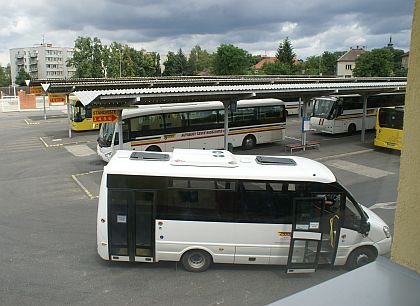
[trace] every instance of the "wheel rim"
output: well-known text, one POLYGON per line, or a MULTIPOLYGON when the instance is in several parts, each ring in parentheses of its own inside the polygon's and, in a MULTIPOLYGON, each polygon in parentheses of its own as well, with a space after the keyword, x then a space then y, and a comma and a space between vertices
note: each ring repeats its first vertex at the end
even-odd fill
POLYGON ((358 266, 362 266, 370 262, 370 260, 368 255, 363 253, 364 254, 361 254, 357 257, 356 262, 358 266))
POLYGON ((245 140, 245 147, 249 149, 254 147, 254 141, 252 137, 247 137, 245 140))
POLYGON ((195 269, 199 269, 203 267, 205 264, 205 260, 204 256, 200 253, 192 253, 188 258, 188 263, 191 267, 195 269))

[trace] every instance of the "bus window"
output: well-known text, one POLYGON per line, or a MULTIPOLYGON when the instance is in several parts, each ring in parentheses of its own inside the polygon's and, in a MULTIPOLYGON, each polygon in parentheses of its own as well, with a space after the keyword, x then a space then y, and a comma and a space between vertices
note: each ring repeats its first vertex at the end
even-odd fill
POLYGON ((82 122, 84 118, 82 111, 83 110, 82 108, 77 106, 78 107, 74 107, 74 112, 73 121, 76 122, 82 122))
POLYGON ((238 213, 238 207, 236 199, 235 182, 229 181, 219 181, 204 179, 177 179, 175 178, 170 181, 167 195, 165 200, 158 202, 157 212, 158 218, 176 220, 201 221, 208 221, 213 222, 217 221, 230 222, 234 222, 238 213))
POLYGON ((257 109, 253 107, 254 108, 238 108, 236 112, 233 113, 233 120, 232 127, 255 124, 257 121, 257 109))
POLYGON ((189 126, 195 128, 193 129, 198 129, 198 128, 202 129, 215 128, 218 124, 217 120, 218 120, 217 116, 218 114, 217 110, 207 110, 203 111, 196 111, 190 112, 188 113, 189 121, 189 126))
POLYGON ((314 105, 313 110, 313 114, 311 114, 315 117, 326 118, 330 113, 334 105, 335 101, 328 99, 316 99, 314 105))
POLYGON ((136 137, 152 135, 161 133, 164 126, 163 115, 144 115, 146 116, 141 116, 129 119, 130 127, 130 131, 131 137, 135 138, 136 137))
POLYGON ((86 105, 85 108, 85 118, 92 118, 92 109, 90 105, 86 105))
POLYGON ((381 108, 379 112, 379 126, 383 128, 403 129, 403 120, 404 112, 401 108, 401 110, 388 108, 381 108))
POLYGON ((266 106, 264 107, 260 107, 259 110, 259 114, 261 122, 262 123, 275 123, 279 121, 279 118, 283 118, 284 116, 284 107, 280 106, 266 106))
POLYGON ((165 124, 165 129, 167 133, 180 132, 186 130, 187 123, 186 114, 184 113, 167 113, 169 114, 164 114, 165 124))
MULTIPOLYGON (((123 142, 125 143, 129 141, 130 141, 130 134, 131 135, 132 135, 131 137, 136 137, 129 132, 129 128, 127 124, 123 124, 123 142)), ((119 143, 119 136, 118 129, 115 134, 114 143, 114 145, 118 145, 119 143)))

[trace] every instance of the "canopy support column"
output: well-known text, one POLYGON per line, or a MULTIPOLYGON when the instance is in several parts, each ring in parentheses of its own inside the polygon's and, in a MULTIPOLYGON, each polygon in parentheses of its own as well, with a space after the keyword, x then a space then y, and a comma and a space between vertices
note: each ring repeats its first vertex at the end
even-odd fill
POLYGON ((118 124, 117 122, 118 127, 119 145, 119 149, 122 150, 123 148, 123 128, 122 113, 122 109, 119 109, 118 112, 118 124))
POLYGON ((70 139, 72 136, 71 128, 72 124, 71 119, 71 109, 69 97, 69 94, 66 94, 66 98, 67 112, 68 124, 69 122, 68 133, 70 139))
POLYGON ((305 121, 310 120, 308 117, 307 113, 309 108, 310 99, 307 97, 301 97, 300 96, 299 101, 303 101, 303 110, 301 120, 302 118, 301 129, 301 143, 303 147, 303 151, 307 151, 306 150, 307 130, 305 126, 305 121))
POLYGON ((368 95, 367 97, 366 95, 361 97, 363 102, 363 112, 362 125, 361 138, 361 142, 364 143, 365 141, 366 126, 367 108, 367 103, 368 95))

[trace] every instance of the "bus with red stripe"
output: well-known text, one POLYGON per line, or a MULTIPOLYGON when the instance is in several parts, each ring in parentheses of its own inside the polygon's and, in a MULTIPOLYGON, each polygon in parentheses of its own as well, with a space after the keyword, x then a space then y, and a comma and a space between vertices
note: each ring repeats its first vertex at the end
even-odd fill
MULTIPOLYGON (((145 105, 123 110, 123 149, 138 151, 171 151, 175 148, 194 149, 219 149, 224 147, 224 111, 223 104, 218 101, 182 103, 145 105)), ((286 122, 286 112, 284 102, 278 99, 253 99, 238 101, 236 111, 228 113, 229 122, 228 141, 233 147, 241 147, 246 150, 251 149, 258 144, 271 143, 283 140, 285 136, 286 122)), ((106 123, 101 126, 97 144, 97 153, 104 161, 108 162, 116 150, 120 148, 117 125, 116 123, 106 123)))

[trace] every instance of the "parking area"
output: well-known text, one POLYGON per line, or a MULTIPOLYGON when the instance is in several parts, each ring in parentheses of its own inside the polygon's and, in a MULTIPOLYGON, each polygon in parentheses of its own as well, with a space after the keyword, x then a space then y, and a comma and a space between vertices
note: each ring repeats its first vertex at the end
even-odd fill
MULTIPOLYGON (((0 293, 3 305, 30 304, 54 305, 59 304, 84 304, 199 305, 264 305, 346 272, 343 268, 320 268, 316 273, 309 275, 287 275, 283 266, 215 265, 204 273, 189 273, 174 263, 139 264, 110 263, 102 261, 96 253, 96 210, 101 174, 105 164, 95 155, 97 132, 75 133, 69 139, 66 113, 58 110, 49 113, 45 122, 42 112, 24 112, 0 113, 0 122, 3 131, 0 135, 1 146, 0 197, 1 208, 0 219, 0 262, 0 293)), ((373 132, 368 132, 365 144, 360 143, 360 133, 353 136, 309 134, 307 139, 320 142, 319 149, 293 152, 294 155, 317 159, 331 168, 339 180, 348 187, 360 202, 374 209, 392 228, 397 191, 399 168, 399 153, 373 148, 373 132)), ((250 151, 234 150, 235 154, 291 155, 284 148, 285 144, 298 141, 300 123, 298 117, 289 117, 286 142, 258 146, 250 151)))

